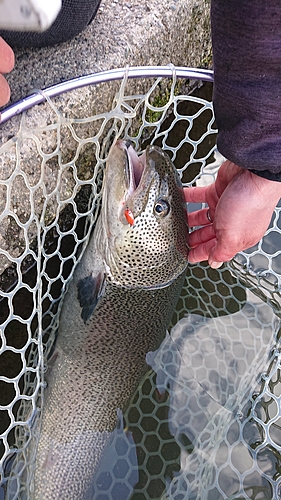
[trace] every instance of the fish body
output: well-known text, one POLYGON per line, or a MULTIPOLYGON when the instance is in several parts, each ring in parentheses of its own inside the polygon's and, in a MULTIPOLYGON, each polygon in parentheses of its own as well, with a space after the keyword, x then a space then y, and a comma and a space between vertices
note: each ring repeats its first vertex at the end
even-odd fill
POLYGON ((130 144, 119 140, 111 149, 107 163, 103 187, 103 198, 101 212, 91 239, 83 257, 76 269, 62 308, 56 346, 47 380, 41 433, 37 453, 33 500, 87 500, 93 484, 95 473, 100 462, 105 448, 116 426, 117 411, 124 410, 146 367, 145 358, 147 352, 157 348, 164 337, 180 292, 186 269, 188 252, 187 241, 188 233, 187 220, 182 188, 177 172, 167 155, 157 146, 149 146, 139 159, 130 144))

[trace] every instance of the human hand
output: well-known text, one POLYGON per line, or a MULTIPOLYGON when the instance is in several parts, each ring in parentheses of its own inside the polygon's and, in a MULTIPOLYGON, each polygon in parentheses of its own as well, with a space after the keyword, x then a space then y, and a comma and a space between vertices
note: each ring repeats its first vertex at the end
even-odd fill
POLYGON ((281 196, 281 182, 270 181, 242 168, 227 160, 220 167, 215 182, 208 186, 185 188, 184 192, 186 201, 197 203, 202 202, 207 203, 209 207, 189 214, 189 227, 203 226, 190 234, 189 245, 191 249, 189 253, 189 262, 194 263, 207 260, 212 268, 219 268, 223 262, 228 261, 235 256, 237 252, 244 250, 256 244, 263 236, 270 222, 275 207, 281 196), (208 220, 208 209, 209 213, 211 221, 208 220))
POLYGON ((14 65, 14 53, 10 46, 0 37, 0 106, 4 105, 9 101, 10 97, 10 89, 8 83, 2 73, 8 73, 13 69, 14 65))

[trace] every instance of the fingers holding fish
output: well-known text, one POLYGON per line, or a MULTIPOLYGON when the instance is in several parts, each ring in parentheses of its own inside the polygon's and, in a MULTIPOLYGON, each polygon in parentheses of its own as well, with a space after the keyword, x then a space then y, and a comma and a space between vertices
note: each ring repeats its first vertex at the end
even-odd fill
POLYGON ((202 186, 191 186, 193 187, 183 188, 185 200, 188 202, 195 203, 207 202, 208 188, 208 186, 200 187, 202 186))
POLYGON ((212 224, 210 224, 194 231, 190 233, 189 238, 189 246, 190 248, 194 248, 207 242, 214 239, 216 236, 216 234, 212 224))
POLYGON ((213 223, 213 218, 212 216, 209 208, 205 208, 197 211, 191 212, 188 215, 188 219, 190 227, 194 227, 203 226, 209 225, 213 223))
MULTIPOLYGON (((201 228, 190 233, 189 240, 189 244, 190 250, 188 259, 191 264, 203 261, 209 260, 211 252, 217 243, 215 232, 213 226, 214 225, 210 223, 202 227, 201 228)), ((204 215, 207 219, 207 208, 202 216, 204 215)))
POLYGON ((213 249, 216 243, 216 240, 217 239, 213 238, 206 241, 204 241, 196 246, 192 247, 190 244, 191 248, 189 252, 189 263, 193 264, 199 262, 208 260, 212 249, 213 249))

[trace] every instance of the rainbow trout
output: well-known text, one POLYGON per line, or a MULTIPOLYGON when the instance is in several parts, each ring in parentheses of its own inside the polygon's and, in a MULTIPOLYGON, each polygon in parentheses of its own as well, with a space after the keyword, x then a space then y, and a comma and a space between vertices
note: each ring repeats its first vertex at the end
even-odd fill
POLYGON ((53 365, 47 378, 42 426, 36 461, 34 500, 77 500, 90 498, 89 492, 98 466, 110 437, 116 425, 117 411, 123 411, 146 368, 145 357, 147 352, 157 348, 164 337, 180 292, 187 264, 188 249, 187 242, 188 234, 187 219, 181 183, 177 171, 166 154, 157 146, 149 146, 140 158, 129 143, 119 140, 111 149, 107 163, 103 187, 103 198, 101 212, 91 239, 83 257, 75 272, 62 308, 53 365))

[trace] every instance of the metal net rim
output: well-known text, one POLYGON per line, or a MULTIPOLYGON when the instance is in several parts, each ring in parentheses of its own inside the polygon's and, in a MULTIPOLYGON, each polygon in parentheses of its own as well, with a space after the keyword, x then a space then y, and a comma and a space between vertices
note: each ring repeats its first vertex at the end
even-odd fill
POLYGON ((47 97, 52 98, 67 92, 87 86, 123 79, 125 75, 129 78, 141 78, 164 77, 172 78, 174 75, 178 78, 199 80, 207 82, 213 82, 213 71, 205 69, 186 67, 174 66, 170 64, 166 66, 142 66, 118 68, 86 75, 65 81, 46 88, 42 91, 36 90, 30 95, 23 98, 1 111, 0 120, 0 125, 6 122, 13 117, 18 115, 36 105, 45 101, 47 97))

